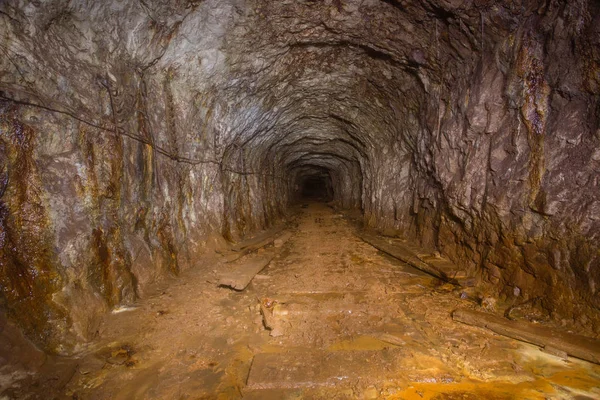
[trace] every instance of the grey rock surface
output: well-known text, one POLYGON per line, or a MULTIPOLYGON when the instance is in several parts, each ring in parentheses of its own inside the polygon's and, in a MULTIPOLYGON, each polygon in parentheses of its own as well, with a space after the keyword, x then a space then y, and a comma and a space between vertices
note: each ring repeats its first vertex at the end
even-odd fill
POLYGON ((94 335, 98 317, 114 307, 133 303, 152 283, 191 266, 222 237, 235 241, 282 220, 300 182, 307 176, 328 176, 337 206, 361 209, 366 225, 419 241, 424 247, 438 250, 471 272, 490 293, 516 302, 532 300, 552 315, 599 333, 600 244, 600 5, 592 0, 515 2, 504 0, 426 1, 379 0, 269 1, 265 0, 143 1, 5 1, 0 4, 0 290, 4 307, 31 338, 57 352, 70 353, 94 335))

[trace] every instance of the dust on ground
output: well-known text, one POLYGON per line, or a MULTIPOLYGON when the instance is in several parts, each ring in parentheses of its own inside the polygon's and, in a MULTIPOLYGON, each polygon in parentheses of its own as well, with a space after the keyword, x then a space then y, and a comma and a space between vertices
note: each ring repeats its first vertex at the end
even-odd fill
MULTIPOLYGON (((219 273, 228 267, 225 262, 212 262, 187 271, 131 310, 107 316, 98 338, 76 362, 76 370, 64 390, 64 398, 81 399, 457 399, 600 399, 600 366, 571 358, 564 359, 542 352, 538 348, 452 321, 450 312, 459 307, 476 307, 470 300, 461 298, 459 288, 441 282, 381 253, 356 237, 349 221, 324 204, 312 203, 298 211, 291 239, 277 250, 277 255, 268 267, 257 275, 246 290, 239 292, 217 286, 219 273)), ((40 395, 13 387, 10 392, 24 398, 35 398, 40 395)))

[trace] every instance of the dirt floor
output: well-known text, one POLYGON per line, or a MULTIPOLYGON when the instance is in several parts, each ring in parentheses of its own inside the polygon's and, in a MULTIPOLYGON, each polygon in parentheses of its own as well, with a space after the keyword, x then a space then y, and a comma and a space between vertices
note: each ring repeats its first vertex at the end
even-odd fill
MULTIPOLYGON (((212 263, 187 271, 155 295, 140 302, 137 307, 107 317, 98 339, 80 359, 75 360, 75 368, 69 383, 62 390, 69 399, 471 399, 600 399, 600 366, 571 358, 565 359, 543 352, 539 348, 452 321, 451 312, 458 307, 480 308, 474 301, 461 294, 461 289, 441 282, 385 255, 356 237, 349 221, 324 204, 313 203, 299 210, 288 242, 258 252, 276 252, 273 261, 257 275, 245 290, 238 291, 216 286, 220 275, 230 267, 225 261, 212 263)), ((28 387, 12 387, 3 398, 27 398, 28 387)))

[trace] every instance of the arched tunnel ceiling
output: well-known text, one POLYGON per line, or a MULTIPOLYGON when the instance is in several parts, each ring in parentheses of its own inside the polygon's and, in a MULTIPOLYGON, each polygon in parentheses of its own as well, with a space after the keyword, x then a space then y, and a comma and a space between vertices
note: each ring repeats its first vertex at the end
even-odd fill
MULTIPOLYGON (((481 51, 511 31, 525 17, 539 12, 542 1, 517 6, 511 2, 485 1, 424 1, 368 0, 284 1, 239 0, 203 3, 160 4, 130 3, 108 7, 83 2, 67 6, 57 3, 42 12, 34 7, 8 7, 6 16, 14 15, 13 20, 30 19, 35 31, 45 36, 52 46, 74 46, 83 56, 65 53, 66 60, 39 47, 40 63, 24 62, 33 69, 46 64, 50 70, 69 64, 82 71, 76 83, 64 76, 55 81, 59 94, 54 100, 63 100, 66 109, 97 108, 82 98, 61 96, 60 84, 75 87, 93 82, 98 87, 98 77, 107 75, 98 63, 110 68, 125 61, 119 68, 133 68, 141 75, 162 70, 168 70, 175 81, 171 90, 185 92, 185 96, 210 89, 215 100, 225 109, 217 116, 232 122, 225 129, 219 151, 225 159, 238 156, 240 148, 251 148, 253 163, 270 159, 269 152, 278 153, 283 138, 298 134, 316 138, 323 135, 351 143, 351 147, 369 149, 360 153, 367 163, 370 153, 398 138, 414 148, 413 138, 403 133, 399 121, 411 118, 444 81, 465 78, 472 72, 481 51), (112 31, 112 38, 96 41, 91 49, 89 40, 96 32, 112 31), (119 13, 131 19, 131 26, 115 24, 119 13), (63 25, 68 27, 67 32, 59 31, 63 25), (97 55, 107 55, 102 62, 97 55)), ((205 149, 193 146, 183 151, 192 159, 205 149)), ((28 71, 22 65, 19 69, 26 79, 28 71)), ((110 74, 117 82, 126 79, 115 74, 110 74)), ((14 30, 27 28, 15 24, 14 30)), ((48 99, 53 93, 42 93, 48 99)), ((41 44, 32 42, 34 49, 41 44)))
MULTIPOLYGON (((190 44, 171 44, 153 68, 171 68, 175 65, 179 75, 194 75, 198 64, 213 63, 214 79, 213 89, 232 111, 231 120, 238 121, 230 131, 225 146, 254 149, 253 160, 263 160, 269 157, 260 150, 277 151, 281 139, 299 132, 303 135, 333 135, 337 138, 354 142, 354 146, 376 150, 377 141, 387 143, 398 135, 396 121, 417 110, 425 98, 425 93, 444 80, 465 76, 472 70, 482 46, 511 29, 510 18, 516 19, 524 11, 520 7, 484 4, 439 2, 372 1, 299 1, 281 2, 255 1, 233 2, 231 28, 222 34, 222 45, 217 52, 205 52, 203 58, 193 51, 194 38, 189 39, 190 44), (315 127, 318 119, 323 120, 321 128, 315 127)), ((179 31, 189 30, 184 19, 179 31)))
MULTIPOLYGON (((230 89, 236 93, 246 84, 249 103, 273 115, 265 127, 254 125, 250 132, 245 129, 235 136, 234 143, 260 150, 266 149, 280 155, 280 145, 288 147, 284 154, 310 151, 316 140, 326 138, 334 143, 348 143, 342 146, 331 146, 332 154, 341 160, 360 157, 368 163, 369 152, 377 151, 377 142, 390 143, 397 135, 395 121, 411 107, 418 108, 418 101, 423 98, 423 88, 419 73, 429 82, 431 71, 419 72, 420 63, 425 63, 424 53, 419 50, 420 45, 426 47, 421 38, 413 41, 407 37, 405 42, 393 41, 380 33, 373 35, 378 25, 387 23, 379 17, 396 18, 395 30, 412 29, 393 5, 381 2, 364 2, 357 6, 316 2, 282 2, 273 7, 258 4, 255 8, 258 18, 244 35, 254 44, 238 54, 238 58, 234 63, 237 67, 233 74, 240 77, 230 89), (299 135, 304 140, 289 140, 299 135), (410 60, 413 51, 418 60, 410 60), (403 48, 409 41, 411 48, 403 48)), ((255 152, 253 160, 265 159, 264 155, 255 152)), ((398 32, 386 32, 393 36, 398 32)))
MULTIPOLYGON (((472 72, 483 48, 512 29, 525 10, 521 7, 490 2, 471 3, 452 2, 346 1, 321 1, 245 2, 234 28, 225 37, 227 60, 227 78, 214 89, 228 99, 235 99, 231 107, 240 123, 232 132, 226 146, 235 149, 228 153, 234 158, 240 155, 239 149, 247 149, 246 157, 258 172, 266 163, 280 162, 284 171, 289 161, 287 157, 296 157, 295 163, 310 159, 304 154, 313 151, 315 140, 325 139, 346 145, 325 147, 338 164, 354 158, 367 165, 371 157, 396 140, 407 150, 414 148, 414 131, 409 135, 402 131, 404 125, 397 122, 414 118, 431 93, 436 91, 447 80, 463 79, 472 72), (292 156, 295 151, 303 157, 292 156)), ((225 162, 237 163, 225 156, 225 162)), ((530 13, 538 8, 532 6, 530 13)))

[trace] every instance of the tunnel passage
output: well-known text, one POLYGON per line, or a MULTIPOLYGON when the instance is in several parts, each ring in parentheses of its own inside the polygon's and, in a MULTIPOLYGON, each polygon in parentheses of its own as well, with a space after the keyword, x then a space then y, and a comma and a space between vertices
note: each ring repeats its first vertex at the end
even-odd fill
POLYGON ((300 187, 301 187, 300 192, 303 198, 310 199, 315 199, 325 201, 331 200, 332 196, 331 181, 329 176, 325 176, 309 176, 302 179, 300 187))
POLYGON ((334 197, 332 181, 329 171, 318 169, 311 169, 307 171, 302 171, 302 175, 297 175, 293 185, 295 199, 298 201, 304 201, 309 200, 327 202, 332 201, 334 197))
POLYGON ((67 353, 94 336, 99 317, 116 307, 134 303, 154 282, 192 266, 223 237, 235 242, 281 222, 299 187, 328 170, 327 197, 340 208, 361 210, 366 227, 404 237, 441 253, 465 267, 483 289, 515 305, 530 302, 552 318, 564 318, 585 329, 599 331, 600 243, 599 137, 599 4, 595 1, 472 1, 328 0, 320 1, 214 0, 152 4, 141 2, 48 2, 25 5, 15 0, 0 3, 0 72, 0 244, 2 304, 29 336, 48 348, 67 353))

